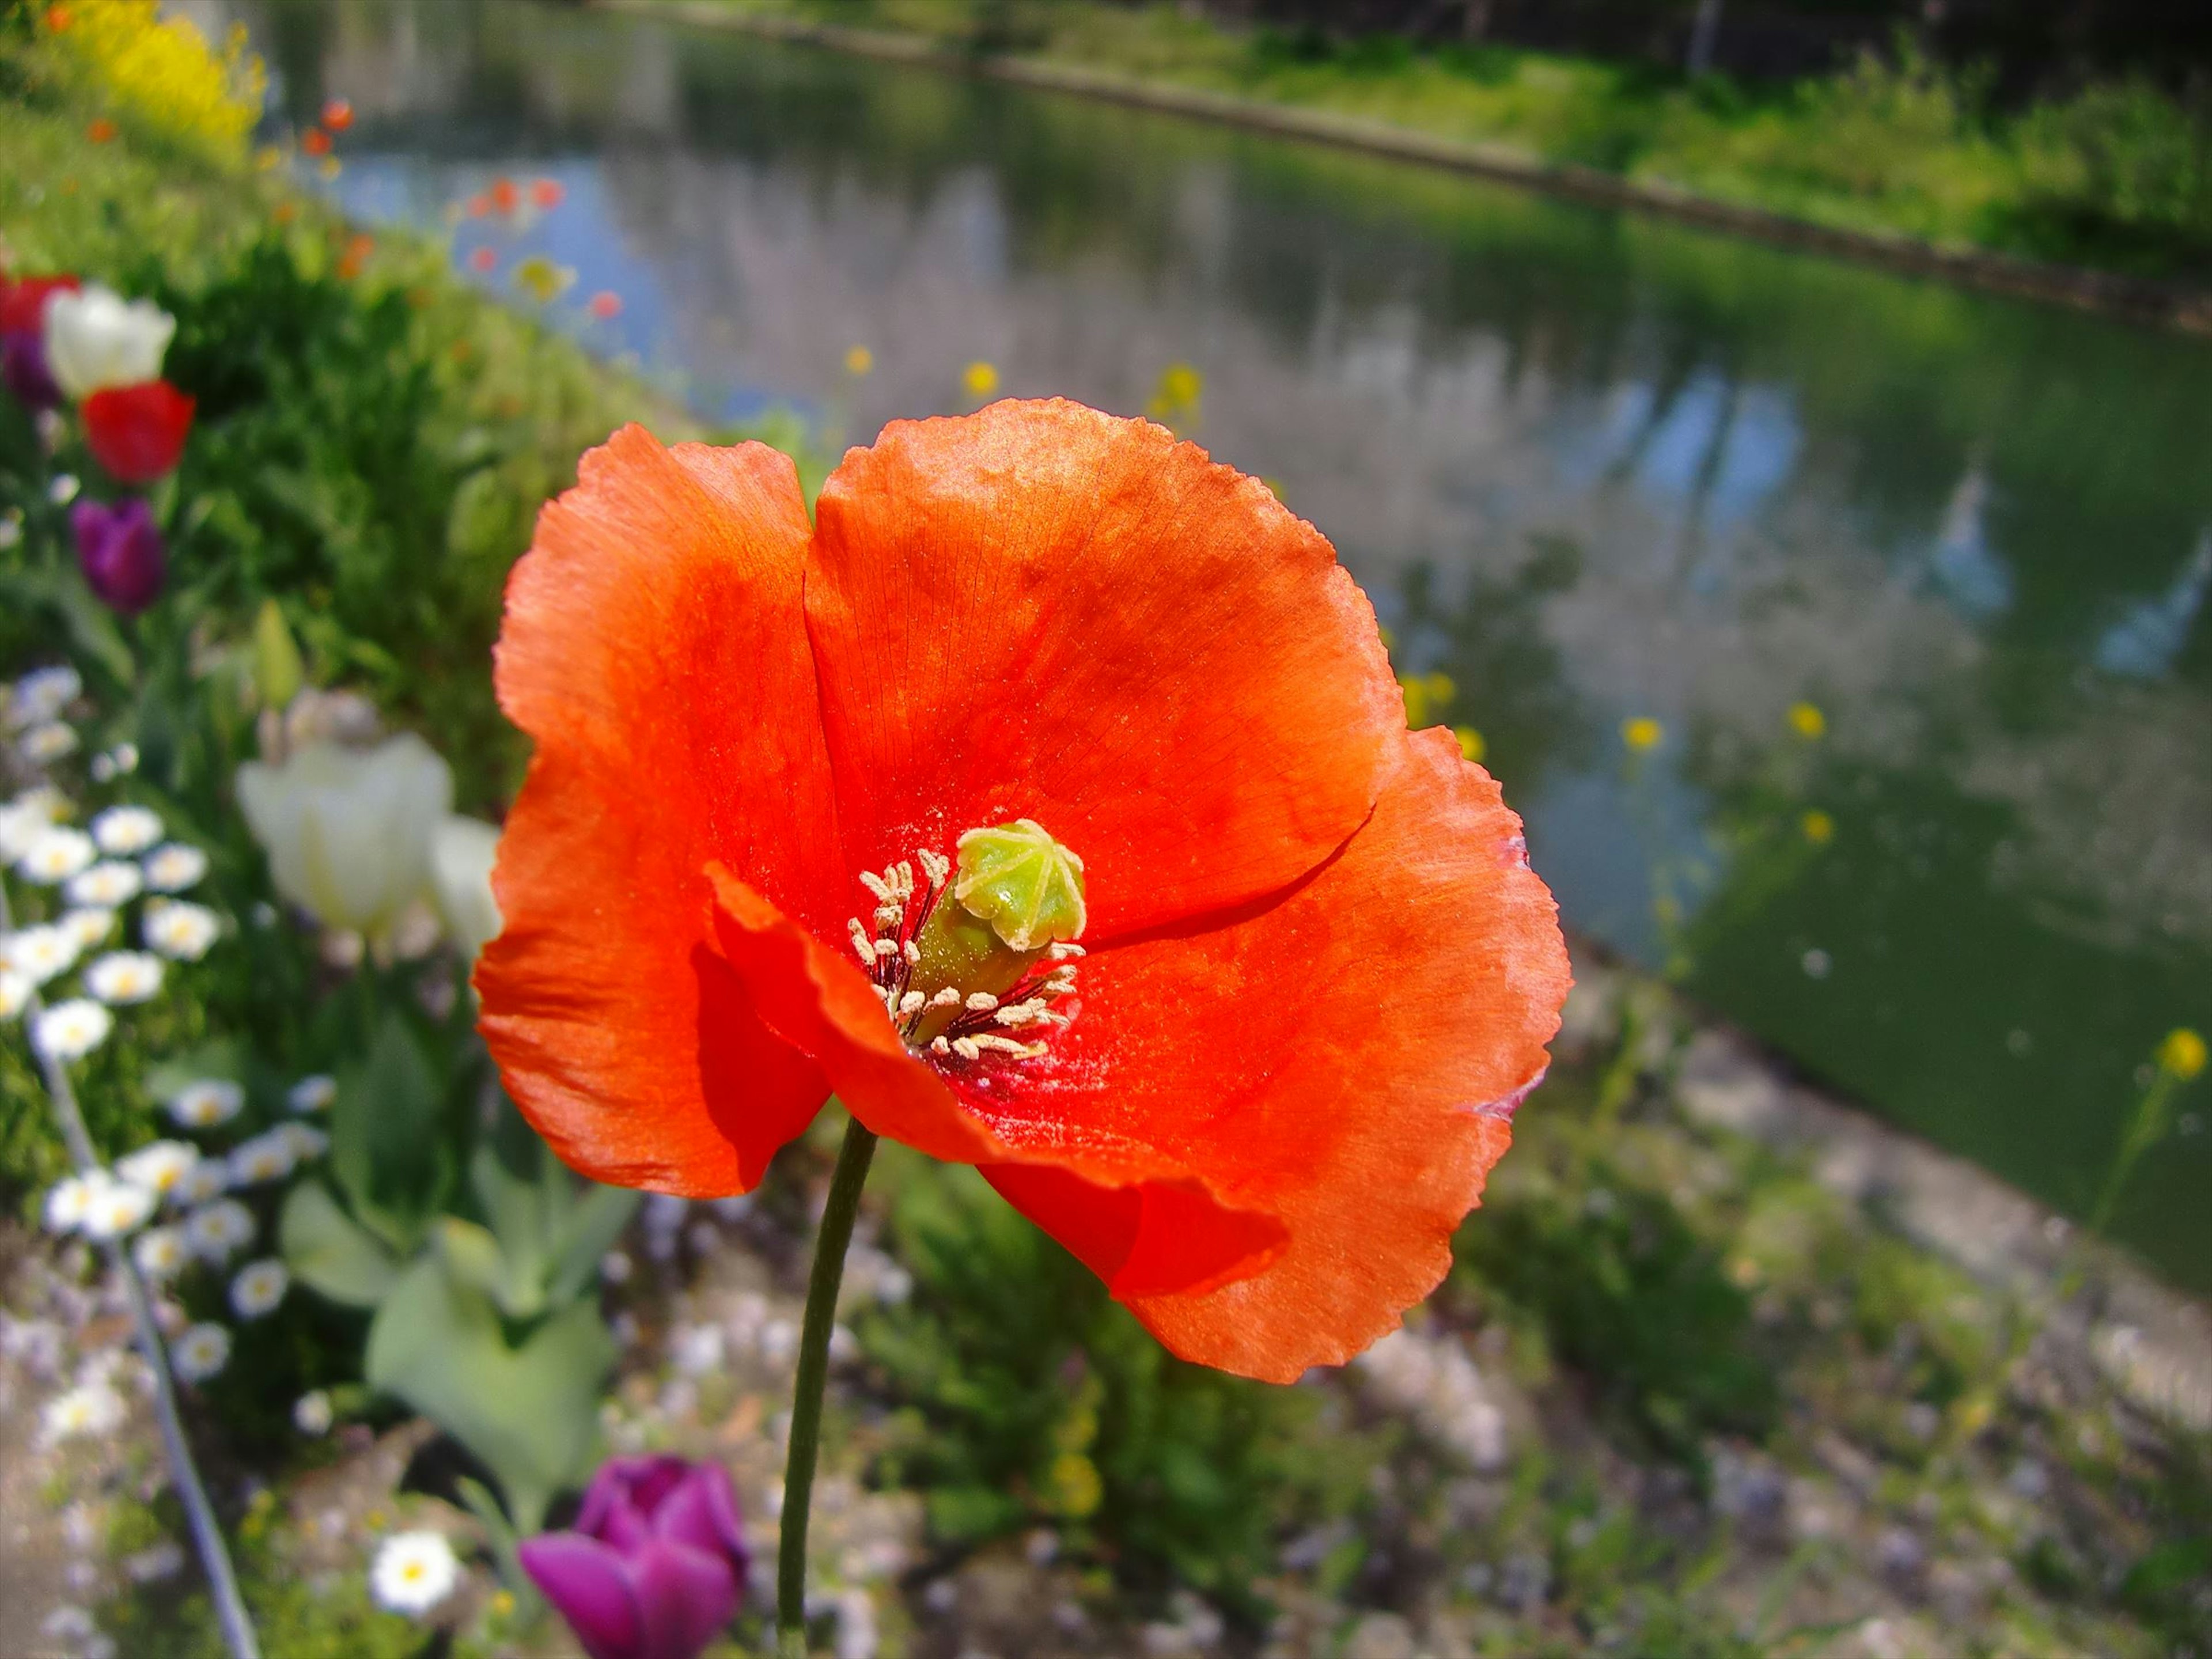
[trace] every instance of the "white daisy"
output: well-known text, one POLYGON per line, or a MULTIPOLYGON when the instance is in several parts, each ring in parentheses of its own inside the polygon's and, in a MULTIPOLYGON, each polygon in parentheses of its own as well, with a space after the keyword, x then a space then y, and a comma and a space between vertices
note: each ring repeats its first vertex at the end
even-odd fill
POLYGON ((174 1122, 189 1128, 210 1128, 228 1121, 241 1109, 245 1097, 242 1086, 228 1079, 208 1079, 188 1083, 172 1095, 165 1104, 174 1122))
POLYGON ((0 857, 11 865, 20 860, 39 834, 50 824, 52 819, 34 808, 17 803, 0 808, 0 857))
POLYGON ((175 960, 197 961, 204 956, 220 933, 221 925, 214 912, 197 904, 183 902, 164 902, 156 906, 150 904, 142 920, 141 931, 144 943, 155 951, 175 960))
POLYGON ((72 932, 54 925, 39 925, 20 930, 0 942, 0 957, 4 957, 6 967, 36 985, 43 985, 73 966, 82 949, 72 932))
POLYGON ((111 860, 95 864, 69 880, 64 891, 70 903, 112 908, 137 896, 144 882, 139 868, 133 864, 111 860))
POLYGON ((41 1411, 40 1438, 42 1443, 50 1446, 67 1439, 110 1434, 122 1424, 125 1411, 124 1401, 110 1387, 96 1382, 74 1388, 48 1401, 41 1411))
POLYGON ((171 1365, 178 1376, 189 1382, 200 1382, 216 1376, 225 1366, 230 1355, 231 1338, 227 1328, 208 1322, 190 1326, 170 1347, 171 1365))
POLYGON ((172 1196, 201 1157, 197 1148, 182 1141, 165 1139, 154 1142, 116 1160, 115 1174, 126 1182, 143 1188, 157 1198, 172 1196))
POLYGON ((228 1190, 228 1164, 222 1158, 204 1158, 184 1174, 171 1194, 172 1206, 179 1208, 190 1208, 209 1203, 228 1190))
POLYGON ((9 723, 18 728, 54 719, 82 693, 82 683, 76 671, 68 665, 57 665, 33 671, 19 679, 13 688, 9 713, 9 723))
POLYGON ((147 1002, 159 994, 165 967, 161 958, 147 952, 112 951, 101 957, 88 967, 83 976, 84 988, 100 1001, 113 1006, 133 1005, 147 1002))
POLYGON ((100 849, 108 854, 119 857, 137 854, 158 842, 164 830, 159 815, 144 806, 121 804, 101 811, 90 823, 90 831, 100 849))
POLYGON ((125 1237, 138 1229, 152 1214, 157 1200, 144 1188, 110 1178, 95 1178, 82 1229, 87 1237, 100 1243, 125 1237))
POLYGON ((288 1093, 288 1103, 293 1111, 300 1113, 316 1113, 327 1109, 336 1098, 337 1086, 334 1078, 318 1073, 301 1079, 292 1086, 288 1093))
POLYGON ((452 1594, 459 1578, 459 1564, 446 1538, 434 1531, 415 1531, 392 1535, 380 1547, 369 1572, 372 1599, 388 1610, 416 1616, 429 1611, 452 1594))
POLYGON ((222 1199, 190 1212, 184 1224, 186 1240, 196 1255, 210 1261, 222 1263, 254 1239, 257 1229, 252 1213, 246 1206, 233 1199, 222 1199))
POLYGON ((334 1407, 328 1393, 319 1389, 302 1395, 295 1403, 293 1413, 295 1425, 304 1434, 318 1437, 328 1432, 335 1419, 334 1407))
POLYGON ((295 1164, 304 1164, 321 1156, 330 1148, 329 1136, 306 1123, 293 1121, 286 1123, 270 1132, 271 1136, 282 1138, 290 1152, 295 1164))
POLYGON ((49 721, 33 727, 23 735, 19 744, 19 751, 26 761, 34 765, 45 765, 65 757, 78 748, 80 739, 75 729, 61 721, 49 721))
POLYGON ((52 885, 72 878, 92 863, 96 852, 90 836, 71 828, 50 825, 33 836, 18 860, 18 868, 27 879, 42 885, 52 885))
POLYGON ((174 893, 187 890, 204 877, 208 868, 208 855, 198 847, 173 842, 155 850, 143 861, 147 887, 158 892, 174 893))
POLYGON ((126 741, 95 757, 90 764, 90 770, 94 781, 104 783, 136 771, 140 757, 136 745, 126 741))
POLYGON ((0 1020, 12 1020, 21 1012, 36 988, 28 979, 10 969, 0 968, 0 1020))
POLYGON ((81 949, 88 949, 104 941, 113 929, 115 915, 112 909, 87 907, 68 910, 53 925, 71 938, 81 949))
POLYGON ((42 1219, 47 1231, 63 1235, 75 1231, 82 1225, 94 1191, 93 1182, 83 1176, 72 1175, 59 1180, 45 1195, 42 1219))
POLYGON ((281 1128, 250 1138, 232 1149, 228 1158, 229 1178, 234 1188, 281 1180, 291 1173, 298 1159, 292 1143, 281 1128))
POLYGON ((73 474, 64 472, 56 474, 48 484, 47 494, 50 501, 58 506, 66 506, 75 500, 81 488, 80 480, 73 474))
POLYGON ((180 1273, 190 1262, 191 1252, 182 1231, 173 1225, 148 1229, 133 1242, 132 1255, 139 1271, 152 1281, 166 1281, 180 1273))
POLYGON ((72 999, 42 1011, 33 1027, 33 1045, 46 1056, 64 1061, 79 1060, 99 1047, 112 1032, 113 1018, 100 1004, 84 999, 72 999))
POLYGON ((270 1257, 250 1263, 233 1279, 228 1291, 231 1305, 241 1319, 256 1319, 273 1311, 282 1301, 289 1286, 289 1275, 282 1261, 270 1257))

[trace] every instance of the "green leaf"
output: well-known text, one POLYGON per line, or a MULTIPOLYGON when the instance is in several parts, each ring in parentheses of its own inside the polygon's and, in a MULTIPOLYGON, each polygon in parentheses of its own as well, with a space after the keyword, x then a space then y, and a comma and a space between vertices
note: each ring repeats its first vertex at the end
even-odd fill
POLYGON ((571 1206, 562 1224, 550 1243, 554 1257, 546 1291, 550 1304, 559 1307, 587 1293, 596 1283, 600 1261, 639 1207, 642 1195, 633 1190, 586 1183, 582 1197, 571 1206))
POLYGON ((331 1168, 356 1218, 404 1255, 412 1255, 452 1182, 452 1158, 440 1131, 442 1091, 427 1054, 402 1016, 387 1012, 376 1030, 366 1061, 341 1073, 331 1113, 331 1168))
POLYGON ((288 1194, 279 1219, 279 1249, 292 1275, 331 1300, 349 1305, 374 1307, 386 1297, 398 1275, 400 1260, 386 1244, 347 1216, 322 1182, 311 1179, 298 1182, 288 1194))
POLYGON ((542 1311, 542 1295, 535 1280, 518 1278, 501 1252, 500 1241, 484 1227, 459 1218, 446 1216, 438 1222, 434 1236, 440 1251, 455 1282, 491 1298, 507 1318, 527 1319, 542 1311))
POLYGON ((517 1346, 509 1345, 492 1298, 453 1279, 441 1255, 433 1253, 409 1267, 385 1300, 370 1330, 366 1367, 368 1380, 436 1423, 486 1466, 498 1481, 516 1532, 527 1535, 541 1529, 546 1508, 556 1492, 582 1482, 597 1447, 599 1395, 617 1353, 595 1305, 581 1301, 542 1324, 517 1346))

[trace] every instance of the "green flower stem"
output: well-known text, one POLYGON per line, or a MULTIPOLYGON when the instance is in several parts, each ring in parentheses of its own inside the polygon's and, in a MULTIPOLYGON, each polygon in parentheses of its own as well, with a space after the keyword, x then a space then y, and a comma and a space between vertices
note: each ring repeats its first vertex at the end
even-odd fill
MULTIPOLYGON (((216 1618, 232 1659, 259 1659, 259 1648, 216 1516, 190 1450, 179 1410, 172 1371, 146 1287, 125 1240, 116 1239, 103 1248, 128 1293, 137 1342, 155 1381, 154 1407, 173 1480, 209 1584, 216 1618)), ((64 1061, 39 1051, 36 1055, 71 1163, 81 1172, 88 1173, 104 1167, 84 1124, 64 1061)), ((35 991, 27 999, 21 1017, 26 1033, 33 1030, 44 1003, 35 991)), ((13 929, 12 913, 4 884, 0 884, 0 933, 13 929)))
POLYGON ((806 1659, 805 1605, 806 1547, 811 1492, 817 1456, 830 1341, 844 1265, 861 1194, 878 1138, 855 1118, 849 1121, 833 1176, 812 1260, 799 1346, 779 1538, 776 1652, 780 1659, 806 1659))

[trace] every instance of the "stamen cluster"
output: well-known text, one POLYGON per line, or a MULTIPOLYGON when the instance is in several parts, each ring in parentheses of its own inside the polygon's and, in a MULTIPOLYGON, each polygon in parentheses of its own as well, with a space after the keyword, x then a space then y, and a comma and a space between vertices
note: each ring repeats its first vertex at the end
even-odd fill
POLYGON ((853 947, 901 1038, 916 1055, 973 1063, 996 1055, 1012 1060, 1037 1058, 1046 1052, 1046 1044, 1009 1033, 1035 1033, 1070 1024, 1070 1017, 1052 1005, 1076 992, 1076 960, 1085 953, 1073 941, 1058 941, 1039 951, 1006 953, 1024 961, 1012 985, 999 994, 956 982, 927 983, 922 936, 933 921, 946 923, 939 913, 951 881, 953 865, 946 857, 925 848, 881 872, 861 872, 858 879, 875 901, 868 927, 855 916, 847 923, 853 947))

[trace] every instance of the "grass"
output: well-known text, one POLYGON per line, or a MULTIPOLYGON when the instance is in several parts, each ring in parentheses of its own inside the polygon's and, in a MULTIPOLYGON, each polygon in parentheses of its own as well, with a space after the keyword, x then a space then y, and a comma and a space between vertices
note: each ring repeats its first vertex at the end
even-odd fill
POLYGON ((1762 86, 1713 76, 1694 82, 1651 67, 1492 46, 1417 46, 1391 35, 1340 40, 1317 31, 1231 31, 1164 3, 1121 6, 1099 0, 723 0, 733 11, 919 36, 954 50, 1005 54, 1386 125, 1503 150, 1536 163, 1571 163, 1826 227, 2172 277, 2212 276, 2212 112, 2139 82, 2104 82, 2014 112, 1994 106, 1984 75, 1948 68, 1900 43, 1831 76, 1762 86))

